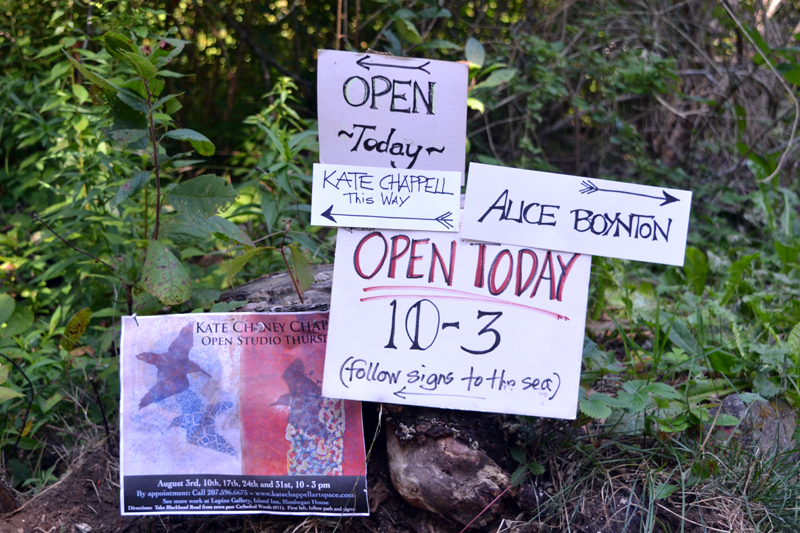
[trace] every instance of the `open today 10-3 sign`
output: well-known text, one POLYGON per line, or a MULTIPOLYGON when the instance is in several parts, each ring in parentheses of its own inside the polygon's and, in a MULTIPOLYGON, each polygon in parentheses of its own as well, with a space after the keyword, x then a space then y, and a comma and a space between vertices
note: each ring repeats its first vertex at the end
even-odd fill
POLYGON ((591 260, 590 256, 509 245, 465 242, 456 234, 439 232, 372 230, 338 230, 329 335, 323 381, 323 396, 382 402, 571 419, 575 418, 591 260))

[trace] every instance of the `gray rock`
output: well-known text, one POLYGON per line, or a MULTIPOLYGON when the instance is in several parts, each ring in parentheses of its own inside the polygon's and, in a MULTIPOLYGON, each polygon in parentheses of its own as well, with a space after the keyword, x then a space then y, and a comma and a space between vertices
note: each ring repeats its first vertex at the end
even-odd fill
MULTIPOLYGON (((757 400, 747 405, 742 400, 736 393, 723 398, 722 405, 723 413, 731 415, 737 418, 742 422, 738 425, 739 442, 767 456, 785 451, 798 445, 793 438, 797 424, 797 418, 795 410, 783 399, 774 399, 769 401, 757 400)), ((711 408, 710 413, 712 417, 716 415, 716 410, 711 408)), ((729 434, 733 428, 726 428, 722 430, 729 434)))

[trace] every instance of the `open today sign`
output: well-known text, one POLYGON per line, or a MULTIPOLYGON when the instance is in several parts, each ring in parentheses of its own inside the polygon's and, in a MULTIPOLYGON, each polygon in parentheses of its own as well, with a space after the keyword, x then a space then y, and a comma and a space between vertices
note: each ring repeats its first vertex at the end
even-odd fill
POLYGON ((465 64, 416 58, 400 58, 374 54, 359 54, 341 51, 318 50, 318 105, 320 162, 324 164, 339 164, 404 169, 442 170, 464 172, 465 159, 468 70, 465 64))
POLYGON ((330 322, 322 391, 326 397, 575 419, 591 260, 590 256, 509 245, 465 242, 453 233, 418 231, 364 230, 339 230, 337 240, 330 322))

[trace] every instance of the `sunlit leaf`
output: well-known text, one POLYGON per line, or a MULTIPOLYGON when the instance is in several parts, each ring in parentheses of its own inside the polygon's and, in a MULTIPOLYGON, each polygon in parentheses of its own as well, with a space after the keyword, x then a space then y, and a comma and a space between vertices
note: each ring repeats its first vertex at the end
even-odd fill
POLYGON ((148 248, 143 271, 142 286, 147 292, 156 297, 166 305, 175 305, 188 300, 191 296, 192 289, 191 282, 182 264, 162 242, 157 240, 151 242, 148 248))
POLYGON ((0 402, 2 402, 14 398, 23 397, 22 394, 4 386, 0 386, 0 402))

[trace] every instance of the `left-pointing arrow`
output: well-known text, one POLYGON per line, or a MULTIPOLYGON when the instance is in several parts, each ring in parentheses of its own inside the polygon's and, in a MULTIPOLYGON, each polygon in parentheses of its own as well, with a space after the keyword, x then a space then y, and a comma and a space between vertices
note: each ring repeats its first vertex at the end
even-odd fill
POLYGON ((334 206, 332 205, 320 215, 337 224, 337 222, 334 216, 345 217, 353 217, 379 219, 409 220, 432 221, 438 222, 448 229, 453 229, 453 223, 452 212, 447 212, 437 217, 407 217, 391 216, 345 213, 333 213, 334 206))
POLYGON ((356 61, 356 63, 360 66, 368 71, 370 66, 375 67, 396 68, 400 69, 413 70, 420 70, 430 74, 430 72, 424 68, 430 64, 430 61, 426 61, 426 62, 419 65, 402 65, 367 62, 367 60, 371 57, 368 55, 356 61))
POLYGON ((404 400, 407 399, 406 396, 432 396, 449 397, 468 398, 484 400, 487 398, 482 397, 467 395, 439 393, 415 392, 407 392, 405 385, 399 390, 394 392, 393 394, 404 400))

